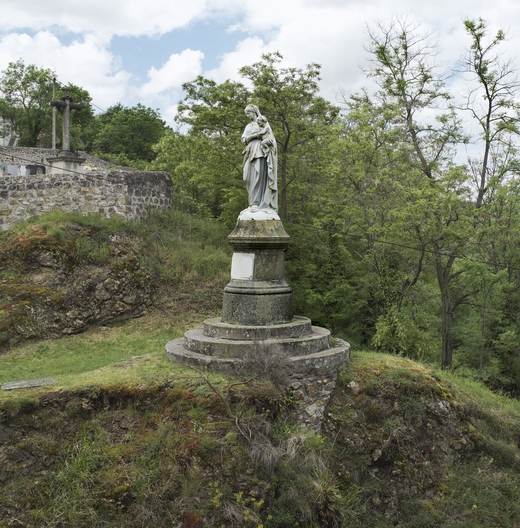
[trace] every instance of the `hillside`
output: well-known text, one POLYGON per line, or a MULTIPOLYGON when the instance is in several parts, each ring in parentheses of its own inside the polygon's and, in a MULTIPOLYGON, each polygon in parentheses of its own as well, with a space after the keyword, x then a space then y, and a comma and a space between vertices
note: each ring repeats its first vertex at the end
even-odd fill
POLYGON ((139 264, 159 285, 156 302, 144 317, 106 322, 77 335, 20 342, 0 356, 0 382, 53 376, 57 384, 37 389, 0 392, 0 526, 109 527, 335 527, 520 527, 520 402, 488 391, 483 386, 402 358, 353 349, 352 362, 340 374, 320 436, 303 429, 290 420, 294 401, 276 382, 256 377, 236 381, 221 374, 205 374, 165 360, 164 344, 218 311, 219 264, 227 259, 225 246, 205 244, 214 228, 193 219, 172 217, 160 220, 165 226, 132 227, 148 249, 139 264))
MULTIPOLYGON (((56 376, 59 385, 45 389, 2 394, 0 436, 2 495, 0 499, 0 526, 244 526, 259 527, 326 526, 437 526, 450 527, 477 526, 512 527, 520 523, 519 486, 520 452, 518 446, 520 427, 520 405, 472 384, 450 381, 413 362, 373 353, 355 353, 351 365, 342 373, 320 437, 287 422, 292 403, 267 382, 259 381, 247 387, 237 386, 229 396, 234 417, 229 415, 220 398, 195 371, 167 362, 152 331, 154 353, 119 361, 75 375, 75 385, 69 376, 56 376), (250 438, 242 437, 232 418, 237 417, 250 433, 250 438)), ((214 374, 211 379, 219 394, 226 394, 227 380, 214 374)), ((100 329, 89 336, 91 351, 107 331, 100 329)), ((19 355, 34 353, 37 347, 19 351, 19 355)), ((117 335, 128 331, 119 326, 117 335)))
POLYGON ((177 305, 187 292, 198 302, 214 304, 217 285, 219 293, 228 273, 229 250, 226 243, 226 235, 219 224, 199 220, 177 212, 166 213, 146 221, 130 222, 117 218, 108 220, 96 215, 87 216, 57 211, 30 219, 0 234, 0 354, 12 345, 31 338, 54 337, 82 332, 94 325, 118 319, 126 319, 142 315, 154 304, 168 304, 175 300, 177 305))

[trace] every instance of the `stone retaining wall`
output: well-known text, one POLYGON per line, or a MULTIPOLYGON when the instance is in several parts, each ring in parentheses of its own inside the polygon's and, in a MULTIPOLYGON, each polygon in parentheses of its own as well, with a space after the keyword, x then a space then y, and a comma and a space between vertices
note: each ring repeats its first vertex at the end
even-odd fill
POLYGON ((80 174, 76 173, 42 174, 23 176, 0 175, 0 229, 5 230, 17 222, 33 215, 51 211, 54 207, 68 211, 84 213, 98 213, 106 217, 121 216, 127 219, 140 219, 146 217, 150 209, 165 210, 172 208, 172 184, 169 175, 163 172, 97 171, 93 173, 80 174))

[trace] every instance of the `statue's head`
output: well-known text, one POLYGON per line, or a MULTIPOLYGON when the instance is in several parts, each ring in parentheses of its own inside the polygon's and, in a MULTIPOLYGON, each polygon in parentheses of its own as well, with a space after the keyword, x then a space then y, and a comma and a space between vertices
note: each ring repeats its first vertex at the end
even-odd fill
POLYGON ((257 106, 252 104, 248 104, 245 108, 245 112, 252 120, 254 117, 258 117, 260 114, 259 110, 257 106))

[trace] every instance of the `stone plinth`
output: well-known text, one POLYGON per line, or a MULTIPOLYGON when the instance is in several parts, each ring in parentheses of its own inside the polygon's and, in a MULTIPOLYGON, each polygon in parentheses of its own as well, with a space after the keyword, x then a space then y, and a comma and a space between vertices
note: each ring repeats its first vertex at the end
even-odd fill
POLYGON ((327 403, 335 386, 338 367, 348 364, 350 357, 350 345, 341 339, 331 339, 328 329, 312 326, 309 319, 302 317, 295 317, 291 322, 279 325, 263 326, 232 325, 222 322, 220 318, 206 320, 203 327, 186 332, 185 337, 173 340, 166 344, 166 355, 172 361, 186 363, 195 367, 244 375, 243 365, 256 354, 270 353, 278 354, 284 358, 290 372, 287 389, 292 392, 296 403, 293 416, 297 421, 319 432, 327 403))
POLYGON ((276 219, 258 219, 239 220, 233 232, 229 235, 228 240, 233 249, 233 256, 231 268, 231 280, 225 288, 222 315, 222 322, 237 325, 277 325, 290 322, 293 316, 292 307, 292 291, 285 279, 284 253, 289 245, 289 237, 285 231, 281 221, 276 219))
POLYGON ((293 373, 301 376, 307 373, 321 374, 330 376, 341 365, 348 363, 350 355, 350 344, 337 338, 331 343, 329 330, 313 326, 311 332, 307 335, 296 338, 260 340, 246 339, 245 333, 240 340, 211 337, 205 334, 203 329, 197 329, 186 332, 185 336, 168 342, 165 347, 166 355, 170 360, 189 364, 199 367, 209 367, 215 370, 232 372, 234 367, 239 367, 243 357, 256 353, 260 342, 264 347, 273 348, 279 353, 287 358, 293 373))
POLYGON ((50 170, 51 174, 56 174, 66 172, 84 173, 83 164, 85 162, 85 158, 75 157, 71 151, 62 151, 59 156, 55 157, 48 157, 47 160, 51 166, 50 170))

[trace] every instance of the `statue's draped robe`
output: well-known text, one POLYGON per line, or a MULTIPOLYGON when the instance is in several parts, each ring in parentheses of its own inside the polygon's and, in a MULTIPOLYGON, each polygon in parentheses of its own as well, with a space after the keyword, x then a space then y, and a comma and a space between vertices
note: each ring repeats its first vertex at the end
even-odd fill
POLYGON ((246 127, 242 136, 242 142, 246 145, 243 152, 244 156, 243 178, 246 183, 250 207, 256 207, 259 209, 269 209, 277 211, 278 202, 277 197, 277 160, 276 143, 270 127, 268 124, 268 131, 273 144, 262 148, 262 140, 258 138, 251 139, 248 143, 246 138, 257 133, 260 129, 256 122, 251 122, 246 127))

